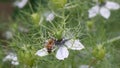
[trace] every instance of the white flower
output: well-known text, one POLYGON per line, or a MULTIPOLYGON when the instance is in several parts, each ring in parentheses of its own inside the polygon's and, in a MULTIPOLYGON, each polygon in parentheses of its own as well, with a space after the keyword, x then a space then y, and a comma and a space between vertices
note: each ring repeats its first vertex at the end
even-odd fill
MULTIPOLYGON (((89 65, 82 65, 78 68, 89 68, 89 67, 89 65)), ((90 68, 94 68, 92 67, 90 67, 90 68)))
MULTIPOLYGON (((57 59, 59 59, 59 60, 63 60, 68 57, 69 53, 68 49, 72 49, 72 50, 80 50, 83 49, 85 47, 82 45, 79 40, 74 40, 72 39, 65 42, 65 43, 63 44, 64 40, 62 41, 62 43, 59 42, 59 44, 61 44, 61 45, 55 45, 58 46, 58 50, 57 50, 56 57, 57 59), (63 45, 62 44, 63 44, 63 45)), ((43 57, 42 56, 45 56, 48 55, 48 53, 46 48, 43 48, 43 49, 39 50, 36 52, 36 55, 43 57)))
POLYGON ((17 57, 16 56, 14 53, 9 53, 3 60, 3 61, 12 60, 17 57))
POLYGON ((89 14, 89 18, 95 17, 98 13, 99 14, 105 18, 108 19, 109 18, 111 13, 110 14, 110 10, 116 10, 120 8, 120 5, 114 2, 108 1, 106 2, 105 3, 105 4, 101 6, 99 5, 98 4, 93 7, 89 10, 88 9, 89 14))
POLYGON ((14 2, 14 6, 16 6, 20 8, 22 8, 27 4, 28 0, 20 0, 22 1, 18 1, 14 2))
POLYGON ((48 11, 44 13, 44 15, 46 19, 46 21, 47 21, 51 22, 55 17, 54 13, 48 11))
POLYGON ((17 61, 12 61, 11 64, 15 65, 19 65, 19 62, 17 61))
POLYGON ((9 53, 3 60, 3 62, 7 61, 11 61, 11 64, 16 65, 20 64, 19 63, 17 57, 14 53, 9 53))
POLYGON ((13 33, 10 31, 6 31, 5 34, 5 38, 8 40, 13 38, 13 33))
POLYGON ((26 33, 30 31, 26 28, 21 26, 20 26, 19 25, 18 30, 21 32, 25 32, 26 33))

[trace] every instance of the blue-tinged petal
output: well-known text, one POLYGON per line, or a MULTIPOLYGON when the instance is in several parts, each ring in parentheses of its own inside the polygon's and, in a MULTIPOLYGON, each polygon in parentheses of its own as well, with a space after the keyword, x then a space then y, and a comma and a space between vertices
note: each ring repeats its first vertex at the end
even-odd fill
POLYGON ((37 51, 35 55, 42 56, 40 57, 48 55, 47 49, 45 48, 42 49, 37 51))
POLYGON ((120 8, 120 5, 118 3, 107 1, 106 5, 104 6, 107 7, 109 9, 116 10, 120 8))
POLYGON ((99 6, 97 5, 93 7, 89 10, 88 9, 89 17, 90 18, 95 17, 99 12, 99 6))
POLYGON ((20 8, 22 8, 27 4, 28 0, 22 0, 20 1, 16 1, 14 4, 14 6, 16 6, 20 8))
POLYGON ((58 50, 56 54, 56 58, 60 60, 63 60, 68 57, 69 53, 67 48, 65 46, 61 46, 58 50))
POLYGON ((83 44, 78 40, 79 39, 75 40, 72 39, 68 41, 64 44, 70 49, 75 50, 79 50, 84 49, 84 48, 83 44))
POLYGON ((108 8, 102 7, 101 6, 100 11, 101 16, 102 16, 106 19, 108 19, 110 16, 110 10, 108 8))

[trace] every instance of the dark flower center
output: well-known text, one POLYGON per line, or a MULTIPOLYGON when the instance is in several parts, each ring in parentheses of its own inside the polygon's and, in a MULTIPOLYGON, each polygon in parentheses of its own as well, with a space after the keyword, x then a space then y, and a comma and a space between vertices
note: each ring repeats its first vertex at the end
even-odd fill
POLYGON ((65 42, 69 40, 70 39, 57 39, 59 40, 55 40, 55 45, 64 45, 65 42))
POLYGON ((105 6, 106 2, 101 2, 99 5, 100 7, 105 6))
POLYGON ((106 3, 106 1, 104 0, 99 0, 99 2, 98 2, 100 7, 104 6, 106 3))

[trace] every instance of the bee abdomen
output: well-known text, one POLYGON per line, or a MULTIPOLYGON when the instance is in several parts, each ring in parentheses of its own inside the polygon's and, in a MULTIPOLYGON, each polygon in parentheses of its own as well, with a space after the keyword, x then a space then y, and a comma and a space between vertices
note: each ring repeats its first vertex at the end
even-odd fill
POLYGON ((51 53, 52 51, 52 49, 51 48, 46 50, 49 50, 46 52, 51 53))

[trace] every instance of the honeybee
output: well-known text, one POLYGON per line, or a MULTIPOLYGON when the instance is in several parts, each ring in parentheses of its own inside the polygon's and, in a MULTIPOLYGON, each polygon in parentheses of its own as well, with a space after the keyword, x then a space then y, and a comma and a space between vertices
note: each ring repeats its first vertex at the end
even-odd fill
POLYGON ((52 38, 48 40, 45 47, 47 48, 47 52, 50 53, 51 53, 53 49, 55 46, 55 45, 58 46, 64 45, 65 42, 69 40, 70 39, 62 39, 56 40, 52 38))
POLYGON ((55 42, 55 40, 51 38, 51 40, 50 38, 46 44, 47 52, 50 53, 51 53, 53 48, 54 48, 55 42))

